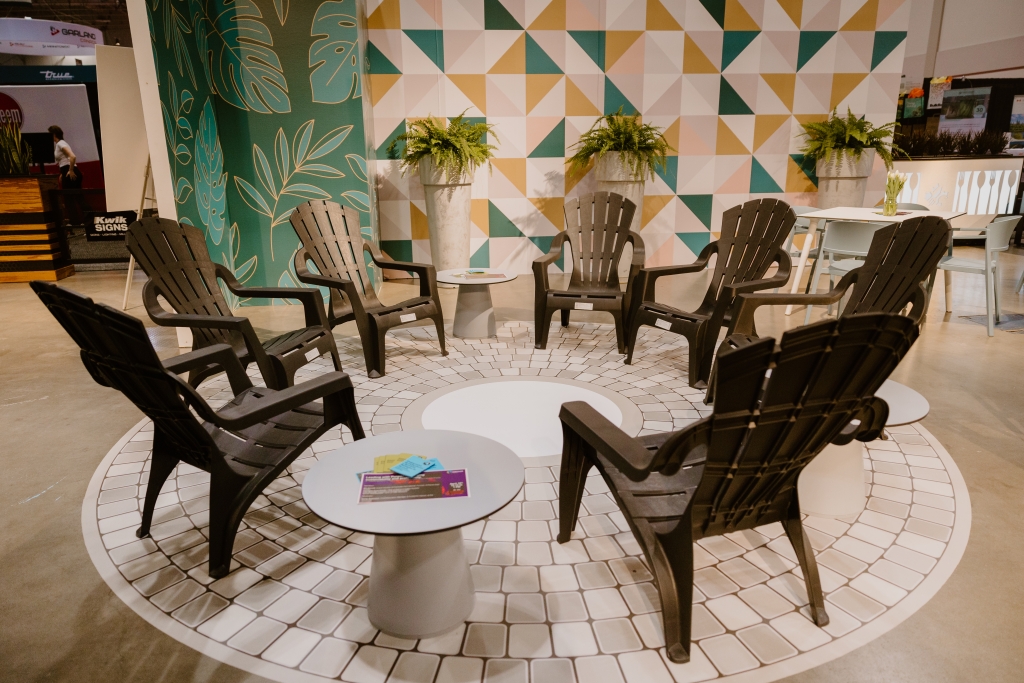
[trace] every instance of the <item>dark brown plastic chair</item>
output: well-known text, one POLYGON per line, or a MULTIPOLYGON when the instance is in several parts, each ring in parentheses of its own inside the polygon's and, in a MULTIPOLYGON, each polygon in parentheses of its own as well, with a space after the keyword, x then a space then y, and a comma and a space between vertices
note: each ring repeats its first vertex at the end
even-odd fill
MULTIPOLYGON (((243 287, 225 266, 211 261, 202 230, 167 219, 144 218, 129 226, 126 239, 127 247, 149 278, 142 291, 143 302, 150 317, 157 325, 192 328, 194 351, 222 342, 232 347, 244 367, 255 361, 268 387, 282 389, 291 385, 297 370, 314 359, 329 352, 336 370, 342 369, 334 338, 327 325, 319 292, 303 288, 243 287), (280 335, 261 343, 247 318, 234 315, 217 281, 222 281, 231 292, 239 297, 297 299, 303 304, 306 327, 280 335), (168 313, 157 300, 161 295, 177 313, 168 313)), ((207 377, 222 370, 211 364, 209 367, 196 366, 189 374, 189 383, 195 388, 207 377)))
POLYGON ((554 238, 547 254, 534 260, 535 294, 536 349, 546 349, 552 315, 556 310, 560 311, 562 327, 569 326, 570 310, 588 310, 608 312, 613 316, 619 353, 625 353, 625 325, 636 272, 644 265, 645 254, 643 238, 629 229, 636 210, 634 203, 615 193, 598 192, 572 199, 563 206, 567 227, 554 238), (567 291, 555 290, 549 285, 548 267, 561 256, 563 245, 570 244, 573 267, 567 291), (632 245, 633 253, 625 293, 619 286, 618 266, 627 242, 632 245))
POLYGON ((281 391, 253 387, 232 347, 217 343, 161 363, 141 321, 58 286, 36 280, 31 287, 80 348, 83 363, 97 384, 119 390, 155 423, 152 462, 138 537, 148 536, 159 491, 180 461, 210 473, 209 575, 215 579, 229 574, 233 544, 239 524, 257 495, 319 437, 337 424, 347 425, 356 440, 365 437, 356 409, 352 383, 346 374, 335 371, 281 391), (227 374, 235 398, 219 410, 213 410, 194 388, 175 374, 212 365, 227 374))
POLYGON ((294 267, 300 282, 329 288, 328 322, 331 328, 351 320, 355 320, 362 343, 368 377, 375 378, 385 375, 385 336, 389 329, 425 319, 434 320, 442 355, 446 355, 443 313, 439 302, 435 267, 429 264, 393 261, 383 257, 376 245, 364 240, 360 231, 360 219, 357 211, 333 202, 315 200, 299 205, 291 215, 291 224, 303 245, 294 256, 294 267), (392 305, 385 305, 378 299, 367 272, 363 251, 369 253, 374 263, 381 268, 406 271, 419 276, 420 296, 392 305), (318 272, 309 272, 307 261, 313 261, 318 272))
MULTIPOLYGON (((863 264, 842 277, 831 292, 818 294, 756 293, 739 295, 733 306, 731 332, 719 347, 718 352, 748 344, 757 338, 754 317, 757 308, 766 305, 835 305, 848 295, 840 316, 868 312, 904 313, 919 325, 927 309, 930 281, 935 276, 937 265, 947 250, 953 232, 948 221, 937 216, 923 216, 887 226, 875 231, 863 264)), ((704 403, 712 404, 715 392, 710 386, 704 403)))
POLYGON ((588 470, 596 465, 641 547, 660 591, 668 658, 680 663, 689 661, 694 540, 781 522, 792 544, 807 587, 812 619, 821 627, 828 623, 815 557, 801 521, 797 484, 802 469, 828 445, 873 440, 882 432, 889 407, 874 394, 916 339, 919 330, 910 318, 888 314, 860 314, 786 331, 778 345, 769 337, 721 355, 717 381, 719 394, 713 414, 677 432, 631 438, 583 401, 563 404, 560 413, 564 438, 560 480, 559 543, 566 543, 576 525, 588 470))
POLYGON ((755 199, 727 210, 723 216, 720 239, 709 243, 692 264, 645 268, 639 272, 635 289, 637 293, 630 316, 626 363, 631 363, 640 327, 645 325, 658 327, 685 336, 689 347, 689 386, 697 388, 705 388, 710 375, 715 347, 721 327, 729 325, 731 308, 736 296, 742 293, 780 287, 789 280, 792 259, 782 246, 796 220, 795 214, 787 203, 774 199, 755 199), (701 304, 695 311, 687 312, 655 301, 656 280, 662 276, 701 272, 706 268, 711 256, 718 254, 710 285, 701 304), (768 279, 764 277, 773 263, 779 265, 776 274, 768 279))

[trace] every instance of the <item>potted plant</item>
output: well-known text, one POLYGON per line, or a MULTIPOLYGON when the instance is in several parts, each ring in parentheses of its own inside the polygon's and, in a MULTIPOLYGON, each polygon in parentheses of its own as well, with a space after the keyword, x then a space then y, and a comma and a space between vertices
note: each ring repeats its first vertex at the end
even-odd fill
POLYGON ((484 141, 487 134, 494 135, 493 124, 469 122, 460 114, 446 125, 430 117, 409 122, 408 131, 395 139, 388 148, 388 155, 394 159, 398 142, 405 142, 405 148, 401 155, 402 172, 418 168, 425 194, 432 263, 438 271, 470 267, 470 240, 471 188, 474 171, 492 157, 496 147, 484 141))
POLYGON ((574 154, 568 161, 570 174, 583 174, 593 160, 599 191, 615 192, 633 201, 637 208, 631 229, 638 230, 641 217, 645 181, 648 177, 653 180, 656 168, 666 169, 668 151, 672 150, 659 127, 643 123, 639 114, 624 115, 621 106, 618 111, 598 118, 590 129, 582 134, 578 142, 573 146, 574 154))
POLYGON ((803 124, 805 143, 801 151, 805 160, 815 162, 818 181, 818 208, 823 209, 841 206, 862 207, 868 179, 876 154, 884 160, 887 170, 892 169, 893 155, 902 153, 901 149, 890 141, 897 123, 893 122, 877 127, 863 117, 857 117, 848 109, 847 117, 839 117, 834 109, 828 121, 803 124))
POLYGON ((19 125, 12 123, 6 123, 0 126, 0 176, 6 177, 13 176, 24 176, 29 174, 29 167, 32 157, 32 151, 28 144, 23 140, 19 125))

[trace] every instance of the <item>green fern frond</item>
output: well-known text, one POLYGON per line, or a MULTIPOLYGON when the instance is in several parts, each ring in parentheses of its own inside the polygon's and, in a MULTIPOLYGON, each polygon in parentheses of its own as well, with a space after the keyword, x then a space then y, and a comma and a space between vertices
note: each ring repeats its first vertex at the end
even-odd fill
POLYGON ((404 172, 414 169, 422 159, 430 157, 436 166, 444 172, 446 180, 452 181, 466 174, 471 175, 477 167, 489 161, 494 155, 495 146, 484 142, 485 136, 490 135, 497 139, 492 123, 472 123, 464 120, 465 112, 449 121, 447 126, 431 117, 410 121, 407 132, 396 137, 387 149, 389 158, 395 158, 398 142, 406 142, 400 165, 404 172))
POLYGON ((635 177, 653 179, 656 168, 666 169, 668 151, 675 151, 668 143, 659 127, 642 123, 639 113, 624 115, 621 106, 616 113, 600 117, 589 130, 584 133, 573 147, 575 153, 568 161, 570 174, 581 174, 593 159, 599 159, 609 152, 616 152, 635 177))
POLYGON ((873 149, 885 163, 887 169, 891 169, 894 155, 904 155, 903 149, 891 142, 897 123, 891 122, 877 127, 863 117, 856 117, 849 108, 846 117, 839 117, 835 109, 827 121, 802 124, 805 142, 801 152, 807 160, 814 161, 829 159, 835 154, 840 157, 847 155, 859 160, 864 150, 873 149))

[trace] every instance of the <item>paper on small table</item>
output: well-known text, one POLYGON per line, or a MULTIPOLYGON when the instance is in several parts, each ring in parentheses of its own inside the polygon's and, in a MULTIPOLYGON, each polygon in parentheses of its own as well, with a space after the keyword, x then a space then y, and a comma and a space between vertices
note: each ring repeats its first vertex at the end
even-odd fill
POLYGON ((392 473, 367 473, 362 476, 359 499, 359 504, 363 503, 463 497, 469 497, 468 476, 466 470, 441 470, 424 472, 412 478, 392 473))

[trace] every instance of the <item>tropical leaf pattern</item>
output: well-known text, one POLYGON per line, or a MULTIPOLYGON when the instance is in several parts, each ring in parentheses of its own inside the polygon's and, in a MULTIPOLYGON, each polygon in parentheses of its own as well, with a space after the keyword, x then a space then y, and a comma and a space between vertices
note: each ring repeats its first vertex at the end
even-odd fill
POLYGON ((287 81, 279 56, 273 49, 274 41, 268 28, 261 20, 263 16, 258 6, 251 0, 191 0, 197 45, 209 87, 232 106, 260 113, 285 113, 291 110, 287 81))
POLYGON ((309 51, 310 80, 314 102, 334 104, 343 102, 353 97, 359 97, 361 67, 357 48, 358 40, 355 0, 328 0, 320 5, 315 15, 311 30, 311 37, 323 36, 311 44, 309 51))
POLYGON ((339 169, 324 163, 308 163, 331 153, 341 145, 353 129, 352 125, 335 128, 312 144, 314 120, 309 120, 300 126, 293 136, 291 146, 283 128, 279 129, 275 138, 273 150, 274 161, 273 166, 259 144, 253 144, 253 168, 259 187, 239 176, 235 175, 235 183, 241 197, 249 208, 270 219, 271 260, 274 260, 273 231, 275 227, 287 221, 294 207, 303 201, 314 199, 331 199, 331 193, 299 176, 341 178, 346 175, 339 169))
POLYGON ((223 152, 218 135, 216 119, 210 97, 206 99, 199 122, 195 148, 194 185, 199 215, 207 229, 207 237, 215 245, 221 244, 225 222, 227 173, 223 172, 223 152))
MULTIPOLYGON (((290 263, 299 242, 290 229, 274 230, 286 222, 295 206, 310 199, 331 199, 363 211, 363 237, 375 240, 362 113, 360 50, 355 26, 356 0, 300 3, 283 0, 145 0, 159 82, 163 123, 178 221, 204 229, 210 253, 244 284, 301 286, 290 263), (311 90, 304 91, 303 78, 310 78, 311 90), (298 83, 298 91, 289 90, 289 82, 298 83)), ((225 297, 233 307, 249 304, 224 290, 225 297)), ((373 279, 379 282, 379 270, 369 267, 373 279)))

